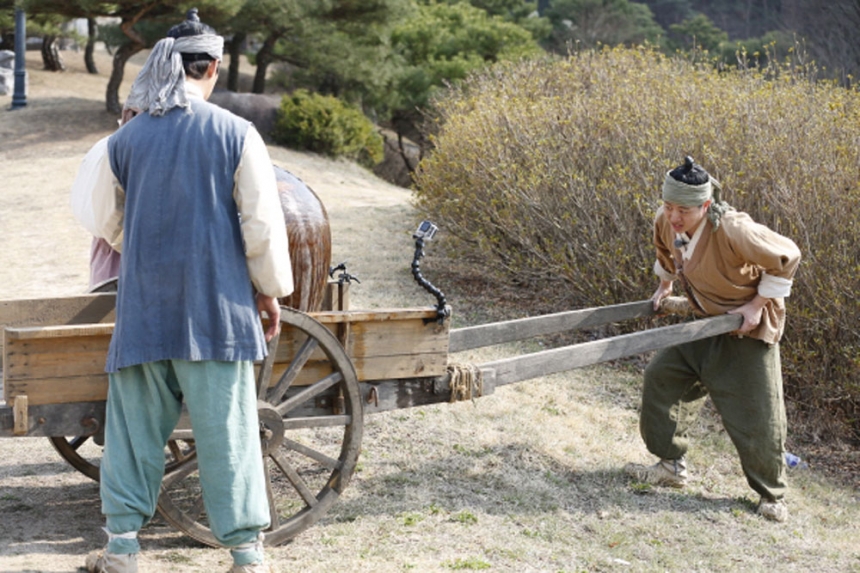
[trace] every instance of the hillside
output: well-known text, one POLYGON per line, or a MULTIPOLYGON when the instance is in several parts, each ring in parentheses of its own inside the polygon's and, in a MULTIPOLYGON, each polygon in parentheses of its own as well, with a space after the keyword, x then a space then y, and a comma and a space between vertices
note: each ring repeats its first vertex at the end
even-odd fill
MULTIPOLYGON (((29 298, 42 296, 76 294, 86 289, 90 240, 85 230, 75 223, 68 202, 68 192, 81 159, 91 145, 114 130, 117 118, 105 111, 104 96, 111 57, 103 53, 97 58, 101 75, 86 74, 81 54, 63 53, 69 70, 62 73, 48 73, 39 69, 41 62, 38 52, 30 51, 28 55, 29 88, 28 106, 10 112, 11 96, 0 98, 0 163, 3 175, 3 192, 0 196, 0 227, 3 233, 3 248, 0 252, 0 267, 4 281, 0 281, 0 299, 29 298), (44 291, 46 285, 51 285, 50 294, 44 291)), ((411 256, 409 237, 413 226, 408 207, 409 191, 387 183, 366 170, 353 164, 273 146, 269 148, 273 162, 298 176, 314 189, 326 206, 332 222, 334 239, 333 261, 349 260, 352 273, 359 275, 372 258, 373 247, 380 238, 379 230, 368 224, 368 215, 357 216, 354 207, 366 208, 371 214, 376 209, 392 209, 401 215, 406 269, 411 256), (337 232, 342 225, 352 230, 349 234, 337 232)), ((124 98, 143 60, 139 55, 127 67, 121 94, 124 98)), ((372 282, 366 290, 374 290, 372 282)))

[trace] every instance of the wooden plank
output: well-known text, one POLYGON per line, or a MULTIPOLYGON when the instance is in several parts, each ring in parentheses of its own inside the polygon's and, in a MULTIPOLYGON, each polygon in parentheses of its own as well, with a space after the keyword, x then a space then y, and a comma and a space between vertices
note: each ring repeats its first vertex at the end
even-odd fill
POLYGON ((29 427, 28 412, 28 398, 26 394, 22 394, 15 397, 13 405, 13 435, 18 436, 26 435, 29 427))
POLYGON ((0 300, 0 328, 8 327, 100 323, 110 323, 114 322, 115 293, 101 293, 76 296, 42 299, 0 300))
POLYGON ((60 338, 45 337, 21 338, 17 336, 18 332, 7 329, 7 345, 4 352, 4 376, 7 382, 53 377, 60 378, 88 375, 103 374, 111 334, 98 332, 60 338))
MULTIPOLYGON (((417 355, 425 353, 448 352, 448 343, 447 324, 441 325, 435 322, 424 323, 425 313, 417 314, 406 313, 403 317, 393 318, 386 311, 382 314, 376 315, 368 313, 354 314, 350 311, 339 316, 323 316, 322 323, 336 336, 338 324, 348 321, 351 327, 345 350, 348 354, 360 357, 371 357, 417 355)), ((275 363, 287 362, 294 356, 305 340, 305 335, 284 325, 275 363)), ((324 356, 322 350, 316 350, 310 360, 323 360, 324 356)))
POLYGON ((6 300, 0 300, 0 326, 79 324, 113 322, 116 296, 114 292, 63 297, 36 299, 6 300))
POLYGON ((743 317, 739 315, 722 315, 685 323, 657 328, 564 347, 491 362, 480 365, 481 370, 494 371, 495 385, 499 386, 540 377, 638 354, 674 345, 730 332, 738 329, 742 325, 743 317))
MULTIPOLYGON (((9 328, 10 338, 18 340, 57 339, 62 338, 77 337, 106 336, 110 337, 114 328, 114 323, 108 323, 106 324, 64 325, 46 326, 33 326, 14 328, 9 328)), ((54 340, 51 344, 58 344, 54 340)))
POLYGON ((106 400, 108 385, 108 375, 103 372, 101 374, 88 376, 58 377, 24 380, 8 380, 6 389, 7 403, 11 403, 17 395, 25 394, 29 397, 31 405, 60 404, 106 400))
POLYGON ((409 321, 417 319, 426 319, 434 322, 437 314, 435 308, 422 307, 418 308, 392 309, 357 310, 339 311, 325 311, 308 314, 313 318, 323 324, 341 323, 345 322, 354 323, 401 321, 409 321))
MULTIPOLYGON (((441 351, 434 353, 427 353, 420 355, 392 356, 350 356, 359 381, 364 381, 435 376, 443 374, 447 367, 448 358, 447 353, 441 351)), ((316 382, 331 373, 331 368, 326 360, 308 361, 293 384, 297 386, 302 386, 316 382)), ((281 361, 274 364, 271 385, 276 383, 289 365, 289 361, 281 361)))
POLYGON ((576 310, 469 327, 451 330, 450 335, 449 351, 453 353, 476 348, 522 340, 541 335, 554 334, 562 332, 654 315, 652 304, 650 300, 601 307, 576 310))
MULTIPOLYGON (((338 324, 348 323, 350 327, 345 349, 355 368, 359 381, 443 375, 447 366, 448 344, 448 323, 441 325, 435 322, 435 309, 406 310, 352 311, 341 313, 314 313, 312 317, 319 320, 335 334, 338 324)), ((285 327, 282 332, 273 370, 272 385, 278 380, 305 340, 305 335, 285 327)), ((331 372, 326 358, 322 350, 318 349, 312 354, 294 385, 305 385, 321 379, 331 372)))
POLYGON ((18 395, 28 395, 30 405, 61 404, 106 400, 109 375, 103 372, 113 324, 99 325, 85 324, 78 325, 13 328, 4 328, 3 371, 3 391, 6 402, 11 403, 18 395))

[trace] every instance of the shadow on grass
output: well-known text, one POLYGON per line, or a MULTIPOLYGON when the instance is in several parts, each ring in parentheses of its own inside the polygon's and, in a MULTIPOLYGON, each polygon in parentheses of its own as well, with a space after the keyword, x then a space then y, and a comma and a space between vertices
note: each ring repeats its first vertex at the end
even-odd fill
POLYGON ((4 464, 0 464, 0 479, 18 478, 50 476, 60 474, 78 472, 72 466, 60 458, 59 454, 57 454, 57 460, 48 462, 36 463, 21 463, 10 460, 11 463, 4 464))
POLYGON ((30 98, 26 107, 14 111, 0 110, 0 152, 26 152, 26 148, 32 145, 50 142, 58 143, 74 141, 116 130, 118 116, 107 112, 103 101, 75 97, 61 98, 51 98, 30 98))
POLYGON ((388 472, 384 465, 360 473, 349 487, 358 490, 334 506, 328 519, 349 521, 363 515, 399 515, 412 512, 442 511, 453 515, 467 510, 493 515, 536 515, 558 511, 581 515, 602 517, 635 513, 652 515, 669 511, 709 515, 726 512, 754 512, 755 506, 751 500, 759 497, 750 491, 750 498, 710 496, 695 487, 681 489, 641 486, 624 474, 622 468, 589 470, 572 469, 524 444, 508 444, 499 447, 453 453, 443 458, 418 463, 408 469, 388 472))

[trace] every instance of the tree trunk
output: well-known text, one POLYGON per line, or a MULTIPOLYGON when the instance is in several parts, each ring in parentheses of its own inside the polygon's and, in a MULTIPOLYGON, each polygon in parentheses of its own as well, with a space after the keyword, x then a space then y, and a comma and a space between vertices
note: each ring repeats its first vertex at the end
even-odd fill
POLYGON ((120 24, 120 28, 125 36, 129 39, 128 43, 122 45, 113 56, 113 64, 110 78, 106 90, 106 106, 108 113, 121 114, 122 110, 118 92, 124 76, 124 67, 129 58, 146 47, 143 37, 134 29, 134 25, 150 11, 155 5, 154 3, 140 8, 140 11, 131 16, 124 16, 120 24))
POLYGON ((113 58, 113 65, 111 74, 106 91, 106 103, 107 111, 111 113, 118 114, 122 113, 122 105, 120 104, 118 91, 123 79, 124 73, 124 67, 129 58, 146 47, 141 43, 129 42, 121 46, 116 52, 113 58))
POLYGON ((41 52, 45 71, 65 71, 65 66, 59 52, 59 43, 56 35, 47 35, 43 37, 41 52))
POLYGON ((234 92, 239 92, 239 82, 240 60, 242 52, 242 46, 248 34, 242 32, 234 34, 229 46, 229 51, 230 59, 228 71, 227 89, 234 92))
POLYGON ((416 109, 398 109, 393 112, 390 122, 392 129, 397 133, 399 142, 403 137, 412 141, 419 147, 421 158, 431 147, 431 143, 419 127, 424 119, 420 111, 416 109))
POLYGON ((256 70, 252 88, 252 93, 263 94, 265 89, 267 69, 272 60, 272 55, 275 44, 281 34, 273 33, 267 37, 256 56, 256 70))
POLYGON ((97 33, 97 24, 95 18, 87 18, 88 30, 88 37, 85 52, 84 59, 87 71, 92 74, 99 74, 98 70, 94 60, 94 51, 97 33))

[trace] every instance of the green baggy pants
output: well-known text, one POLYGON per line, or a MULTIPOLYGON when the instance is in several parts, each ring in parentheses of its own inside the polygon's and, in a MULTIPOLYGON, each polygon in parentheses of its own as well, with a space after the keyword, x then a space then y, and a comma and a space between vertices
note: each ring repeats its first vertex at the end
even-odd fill
MULTIPOLYGON (((269 526, 269 510, 259 434, 253 362, 233 362, 165 360, 125 368, 111 374, 106 412, 105 447, 101 465, 100 494, 108 532, 118 534, 138 531, 151 519, 155 511, 165 464, 164 448, 179 419, 183 400, 187 406, 193 428, 203 500, 215 539, 228 548, 255 542, 260 532, 269 526)), ((137 539, 117 538, 109 542, 108 551, 115 553, 133 553, 139 551, 137 539)))
POLYGON ((664 349, 657 354, 645 370, 640 430, 649 452, 663 459, 678 459, 688 450, 688 431, 709 394, 738 453, 744 473, 750 486, 764 498, 771 501, 783 498, 787 487, 784 454, 786 423, 779 349, 778 344, 769 345, 759 340, 725 334, 664 349))

